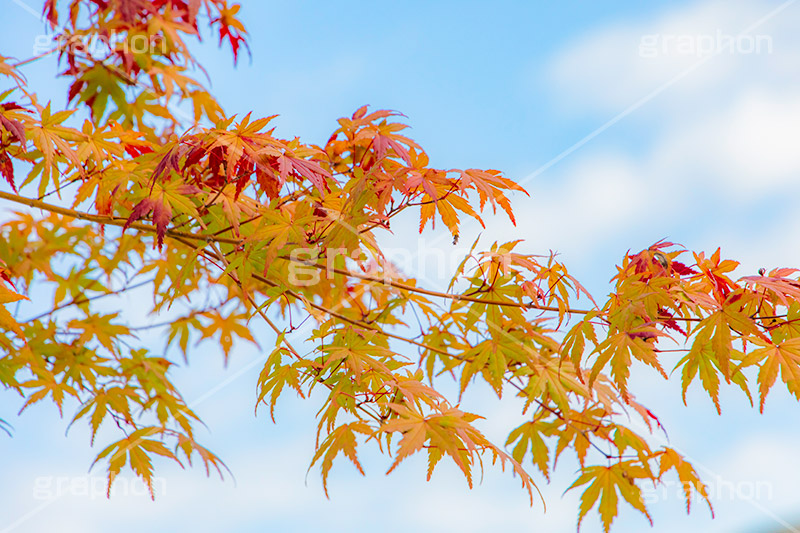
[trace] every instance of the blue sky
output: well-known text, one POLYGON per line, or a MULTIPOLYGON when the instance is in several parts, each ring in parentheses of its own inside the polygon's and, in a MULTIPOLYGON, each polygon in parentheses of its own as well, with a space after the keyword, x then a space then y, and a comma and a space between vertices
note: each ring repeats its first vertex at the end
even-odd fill
MULTIPOLYGON (((766 1, 488 2, 242 2, 253 55, 232 68, 228 51, 218 51, 209 35, 198 50, 219 100, 228 113, 280 114, 277 133, 323 144, 339 118, 366 104, 407 114, 411 136, 427 150, 435 166, 497 168, 523 183, 532 196, 515 195, 516 228, 500 216, 490 217, 481 242, 522 238, 529 254, 556 250, 596 297, 604 297, 615 264, 628 249, 639 250, 662 238, 712 253, 720 245, 724 255, 742 261, 741 275, 752 275, 759 267, 798 266, 800 140, 800 3, 766 1), (700 44, 718 36, 739 36, 731 49, 697 53, 700 44), (762 37, 760 50, 748 51, 749 38, 762 37)), ((237 480, 206 479, 203 471, 159 464, 164 489, 154 503, 133 489, 112 499, 82 494, 81 483, 99 483, 103 470, 86 471, 98 449, 89 449, 87 432, 77 425, 65 436, 66 423, 48 406, 38 406, 18 418, 19 399, 4 394, 1 417, 14 424, 14 438, 1 437, 6 456, 0 494, 1 531, 132 531, 136 530, 259 531, 441 531, 574 531, 578 493, 562 494, 574 478, 574 465, 564 460, 550 484, 540 483, 548 508, 530 507, 515 478, 488 467, 483 482, 470 492, 456 468, 443 464, 426 484, 424 460, 411 460, 386 477, 387 459, 364 449, 365 479, 344 462, 334 467, 330 480, 331 500, 324 498, 317 469, 304 476, 313 452, 315 402, 284 397, 274 426, 264 414, 253 417, 254 387, 262 355, 256 347, 241 345, 225 369, 216 348, 200 345, 189 367, 177 371, 176 378, 210 429, 200 439, 225 460, 237 480)), ((800 458, 796 451, 800 406, 776 386, 761 416, 735 391, 723 390, 723 416, 717 416, 709 399, 693 386, 683 406, 678 381, 665 382, 647 369, 633 369, 637 397, 660 416, 669 433, 669 444, 689 456, 712 487, 717 520, 711 521, 701 504, 687 517, 675 489, 660 493, 650 506, 657 531, 767 533, 800 521, 800 458)), ((34 15, 41 7, 32 0, 0 0, 0 53, 26 59, 43 27, 34 15)), ((477 390, 464 405, 491 417, 483 429, 498 439, 516 418, 514 403, 496 401, 489 391, 477 390)), ((58 107, 64 104, 64 84, 54 80, 55 62, 47 58, 25 67, 30 84, 58 107)), ((448 260, 458 252, 435 231, 420 237, 413 230, 384 238, 387 247, 425 252, 446 248, 448 260)), ((403 264, 410 271, 418 269, 431 286, 443 282, 449 262, 403 264)), ((624 506, 613 532, 646 531, 647 521, 624 506)), ((462 243, 471 243, 482 230, 474 225, 464 228, 462 243)), ((589 514, 581 531, 600 531, 596 514, 589 514)), ((108 305, 133 308, 141 294, 108 305)), ((268 332, 255 331, 265 347, 272 343, 268 332)), ((159 331, 145 340, 163 346, 159 331)))

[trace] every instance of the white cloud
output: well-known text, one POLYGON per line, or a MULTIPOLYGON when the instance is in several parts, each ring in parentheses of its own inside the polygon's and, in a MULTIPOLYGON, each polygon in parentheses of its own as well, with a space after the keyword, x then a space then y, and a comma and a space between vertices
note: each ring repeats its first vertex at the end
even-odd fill
POLYGON ((636 163, 623 155, 594 155, 583 158, 570 165, 564 179, 555 183, 542 183, 538 186, 530 187, 534 192, 529 209, 518 211, 519 228, 530 228, 529 238, 535 245, 567 252, 576 251, 614 232, 622 229, 634 219, 642 215, 648 201, 646 184, 638 174, 636 163))
MULTIPOLYGON (((664 12, 656 18, 603 27, 579 40, 555 55, 546 73, 553 86, 555 96, 562 104, 578 111, 619 112, 711 55, 715 55, 658 97, 659 101, 702 107, 710 102, 723 101, 731 94, 731 83, 739 82, 748 73, 763 79, 765 75, 786 80, 796 80, 800 74, 795 67, 798 48, 795 28, 800 17, 800 10, 793 6, 766 20, 747 34, 740 33, 756 24, 778 6, 777 2, 757 3, 738 1, 698 2, 664 12), (751 42, 755 43, 753 50, 748 49, 751 42), (711 41, 713 52, 706 46, 711 41)), ((668 110, 681 112, 681 108, 668 110)))
MULTIPOLYGON (((770 38, 770 49, 758 54, 720 53, 543 174, 531 189, 530 210, 521 214, 521 228, 534 245, 576 252, 573 259, 591 259, 599 243, 620 242, 626 246, 646 245, 664 236, 687 245, 701 234, 729 235, 735 240, 749 239, 756 247, 772 235, 770 221, 760 213, 772 213, 775 203, 800 192, 800 100, 794 88, 800 76, 800 41, 794 28, 800 23, 800 4, 791 5, 753 30, 751 34, 770 38), (750 231, 739 235, 747 217, 750 231)), ((765 5, 739 1, 731 2, 709 1, 682 6, 662 12, 656 18, 603 27, 557 53, 545 71, 556 99, 573 113, 601 117, 598 126, 699 61, 695 54, 678 52, 674 40, 653 59, 639 56, 643 36, 658 36, 661 47, 665 37, 737 35, 780 5, 777 1, 765 5)))
POLYGON ((757 201, 761 195, 781 189, 786 193, 786 186, 795 190, 800 182, 800 152, 796 147, 800 136, 800 95, 784 92, 779 88, 758 87, 741 91, 726 109, 688 117, 684 123, 668 128, 654 147, 650 159, 651 171, 663 174, 668 173, 676 179, 705 179, 724 197, 733 194, 741 197, 752 195, 752 200, 757 201))

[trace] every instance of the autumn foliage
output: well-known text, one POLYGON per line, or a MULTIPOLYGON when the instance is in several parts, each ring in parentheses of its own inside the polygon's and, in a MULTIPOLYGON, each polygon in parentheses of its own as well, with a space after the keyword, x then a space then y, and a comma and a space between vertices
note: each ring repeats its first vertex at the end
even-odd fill
POLYGON ((737 262, 663 242, 623 257, 607 301, 595 301, 555 256, 526 254, 521 240, 483 247, 476 241, 445 292, 427 288, 398 273, 383 256, 379 242, 399 213, 418 213, 420 233, 442 223, 457 240, 461 221, 496 215, 514 217, 508 195, 523 188, 496 170, 432 168, 424 149, 403 134, 402 114, 363 107, 341 120, 324 147, 275 136, 268 117, 228 116, 203 84, 204 73, 185 41, 209 33, 198 25, 200 14, 235 61, 247 48, 245 29, 228 0, 74 0, 64 3, 46 0, 43 10, 55 38, 52 49, 69 84, 67 109, 55 109, 26 84, 25 65, 38 59, 0 58, 0 172, 13 192, 0 192, 5 204, 0 231, 0 324, 0 382, 22 398, 22 409, 41 401, 53 402, 71 421, 89 424, 93 435, 103 423, 119 428, 119 441, 107 443, 95 461, 107 467, 109 488, 124 467, 151 484, 155 456, 225 472, 224 462, 195 439, 198 418, 170 380, 170 368, 188 358, 196 340, 218 342, 227 357, 238 341, 256 342, 249 329, 267 327, 274 333, 253 401, 271 411, 287 392, 320 401, 316 452, 310 462, 320 467, 325 489, 333 461, 342 456, 362 471, 357 452, 360 446, 376 446, 389 456, 388 473, 414 453, 427 454, 429 479, 440 460, 454 461, 472 487, 475 469, 493 463, 518 477, 532 504, 561 454, 574 454, 581 469, 571 487, 582 491, 578 522, 595 506, 607 531, 622 501, 650 518, 641 491, 672 478, 684 483, 687 509, 696 497, 710 501, 694 468, 677 450, 652 445, 651 432, 662 431, 657 416, 635 400, 630 367, 644 364, 688 387, 697 379, 719 411, 721 385, 734 385, 763 410, 769 390, 779 382, 800 399, 800 286, 795 269, 778 269, 739 279, 731 277, 737 262), (440 384, 454 379, 462 393, 480 379, 498 394, 519 397, 528 421, 508 431, 507 442, 492 442, 478 429, 481 415, 460 410, 459 398, 445 397, 440 384), (183 314, 162 324, 168 348, 159 352, 139 343, 136 326, 148 313, 120 316, 103 312, 97 301, 142 287, 152 292, 152 315, 179 308, 183 314), (13 304, 35 292, 54 295, 37 317, 18 316, 13 304), (316 326, 302 345, 293 345, 288 336, 307 318, 316 326), (89 39, 106 43, 104 48, 82 46, 89 39))

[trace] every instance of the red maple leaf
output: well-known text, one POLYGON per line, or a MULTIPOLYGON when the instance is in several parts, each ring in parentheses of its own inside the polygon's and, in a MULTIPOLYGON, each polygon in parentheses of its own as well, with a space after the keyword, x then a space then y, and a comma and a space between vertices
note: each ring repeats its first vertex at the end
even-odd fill
MULTIPOLYGON (((8 131, 12 139, 24 146, 25 144, 25 129, 23 124, 19 121, 8 118, 0 114, 0 127, 8 131)), ((31 112, 13 102, 3 104, 0 104, 0 110, 6 111, 15 110, 21 110, 27 112, 31 112)))
POLYGON ((151 213, 152 211, 152 219, 156 229, 159 251, 162 247, 167 225, 171 219, 172 215, 172 211, 170 206, 162 201, 151 198, 144 198, 134 207, 123 228, 123 232, 134 222, 151 213))
POLYGON ((278 157, 278 163, 281 182, 285 182, 289 174, 293 172, 296 176, 307 178, 323 195, 330 190, 326 180, 330 178, 330 173, 325 170, 316 162, 297 158, 285 154, 278 157))
POLYGON ((14 181, 14 177, 13 164, 11 160, 5 150, 0 152, 0 173, 6 180, 15 192, 16 193, 18 192, 15 185, 14 181))
POLYGON ((677 261, 673 261, 670 263, 673 271, 682 276, 687 275, 694 275, 698 274, 698 272, 682 263, 677 261))

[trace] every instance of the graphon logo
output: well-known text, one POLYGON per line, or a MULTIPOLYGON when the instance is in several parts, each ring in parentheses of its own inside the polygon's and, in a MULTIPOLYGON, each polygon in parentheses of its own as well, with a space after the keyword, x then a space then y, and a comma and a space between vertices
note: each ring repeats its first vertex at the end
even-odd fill
POLYGON ((92 56, 102 56, 112 50, 118 50, 135 54, 146 54, 159 53, 166 56, 167 50, 167 41, 162 37, 143 34, 134 34, 110 32, 106 35, 94 35, 88 36, 59 34, 54 36, 41 34, 35 37, 32 52, 36 56, 54 49, 60 52, 70 50, 74 53, 79 53, 92 56))
MULTIPOLYGON (((291 285, 307 287, 320 283, 322 279, 329 280, 336 279, 338 269, 343 268, 352 274, 370 277, 383 282, 392 281, 402 272, 423 272, 432 280, 449 280, 462 263, 465 255, 469 254, 469 248, 432 243, 419 239, 416 249, 387 247, 381 250, 382 256, 377 260, 371 260, 363 249, 357 248, 349 252, 346 248, 329 248, 325 250, 325 256, 320 258, 320 250, 316 248, 299 247, 292 250, 289 257, 288 278, 291 285)), ((501 247, 495 251, 497 260, 507 269, 511 260, 506 254, 511 251, 501 247)))
POLYGON ((772 36, 766 35, 735 35, 725 34, 719 28, 715 34, 650 34, 642 35, 639 46, 639 56, 643 58, 655 58, 663 56, 692 56, 700 58, 718 54, 743 54, 771 54, 773 50, 772 36))
MULTIPOLYGON (((50 500, 65 496, 82 497, 92 499, 106 499, 108 479, 104 476, 41 476, 34 479, 32 497, 37 500, 50 500)), ((108 495, 112 497, 145 497, 150 499, 151 495, 149 487, 139 478, 127 478, 123 476, 117 476, 108 495)), ((166 494, 166 479, 153 476, 152 481, 154 494, 162 495, 166 494)))
MULTIPOLYGON (((705 490, 711 503, 722 501, 764 501, 773 499, 773 484, 767 481, 743 481, 733 482, 718 477, 705 485, 705 490)), ((687 492, 690 493, 693 501, 701 501, 702 499, 695 488, 691 483, 676 482, 668 480, 655 487, 643 485, 641 492, 642 501, 647 505, 670 500, 682 500, 687 492)))

